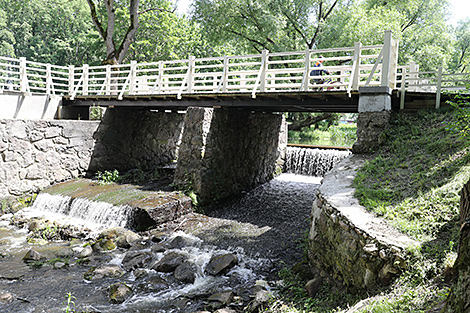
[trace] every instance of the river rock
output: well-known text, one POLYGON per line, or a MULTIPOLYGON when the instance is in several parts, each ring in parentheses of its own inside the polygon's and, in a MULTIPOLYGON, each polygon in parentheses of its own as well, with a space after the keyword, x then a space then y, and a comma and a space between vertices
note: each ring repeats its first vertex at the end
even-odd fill
POLYGON ((154 253, 158 253, 165 252, 166 250, 166 246, 160 243, 155 243, 157 244, 152 245, 151 250, 154 253))
POLYGON ((175 273, 174 274, 176 279, 184 283, 194 283, 196 276, 197 269, 195 265, 189 261, 185 261, 175 269, 175 273))
POLYGON ((78 254, 78 258, 85 258, 90 256, 91 254, 92 256, 93 251, 92 247, 88 244, 84 246, 78 254))
POLYGON ((314 298, 317 294, 321 287, 322 283, 322 279, 321 277, 317 277, 313 279, 308 281, 305 286, 305 288, 307 291, 309 295, 309 297, 314 298))
POLYGON ((215 302, 220 304, 221 305, 227 305, 232 302, 234 295, 235 294, 231 291, 226 291, 224 292, 218 293, 211 295, 208 299, 209 302, 215 302))
POLYGON ((145 267, 151 260, 152 258, 150 254, 151 253, 146 252, 136 251, 130 251, 128 252, 127 252, 122 262, 122 265, 125 270, 129 271, 134 269, 141 268, 145 267))
POLYGON ((180 265, 185 261, 188 260, 186 256, 180 253, 175 252, 171 252, 166 255, 152 267, 155 270, 159 272, 172 272, 180 265))
POLYGON ((113 284, 108 288, 110 301, 117 304, 124 302, 131 294, 132 292, 132 288, 126 284, 121 282, 120 282, 113 284))
POLYGON ((114 241, 118 247, 127 249, 131 247, 133 244, 142 239, 139 235, 129 230, 122 227, 113 227, 115 228, 108 229, 104 231, 100 234, 99 238, 103 238, 110 239, 114 241))
POLYGON ((265 290, 261 290, 257 292, 256 293, 254 298, 246 308, 247 313, 248 312, 258 312, 263 306, 267 305, 272 295, 271 293, 265 290))
POLYGON ((116 246, 112 239, 101 238, 103 239, 99 239, 91 245, 94 252, 107 252, 116 249, 116 246))
POLYGON ((228 254, 224 254, 216 255, 212 257, 207 265, 205 270, 208 274, 213 275, 221 275, 226 273, 232 268, 236 265, 238 264, 238 260, 237 256, 231 253, 226 253, 228 254))
POLYGON ((34 232, 44 228, 46 225, 45 221, 42 219, 32 219, 28 224, 28 229, 30 232, 34 232))
POLYGON ((148 281, 148 285, 149 289, 155 292, 156 292, 167 289, 169 287, 169 283, 163 278, 158 276, 152 276, 148 281))
POLYGON ((105 266, 100 266, 96 268, 93 268, 88 271, 84 274, 84 278, 87 280, 94 280, 101 279, 106 277, 115 278, 122 276, 124 272, 119 266, 115 265, 103 265, 105 266))
POLYGON ((237 311, 232 309, 226 308, 223 308, 219 309, 213 313, 237 313, 237 311))
POLYGON ((171 248, 176 249, 180 249, 184 247, 197 245, 196 244, 199 242, 197 239, 183 236, 177 236, 171 240, 170 244, 169 244, 171 248))
POLYGON ((42 259, 43 258, 41 254, 38 252, 32 249, 30 249, 23 258, 24 263, 25 262, 29 262, 38 261, 42 259))
POLYGON ((15 297, 10 293, 4 293, 0 295, 0 303, 3 304, 7 304, 12 303, 15 299, 15 297))

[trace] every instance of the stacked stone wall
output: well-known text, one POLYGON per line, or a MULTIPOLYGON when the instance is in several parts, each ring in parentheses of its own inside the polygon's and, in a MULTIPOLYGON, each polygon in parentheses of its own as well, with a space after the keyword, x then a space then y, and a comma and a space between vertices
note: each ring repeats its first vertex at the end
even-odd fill
POLYGON ((374 291, 381 287, 386 285, 406 268, 406 247, 418 244, 399 232, 385 221, 366 211, 354 197, 354 190, 351 186, 356 171, 363 163, 363 159, 353 156, 344 160, 325 176, 313 205, 311 217, 312 221, 309 236, 309 257, 312 267, 324 275, 328 273, 333 274, 334 278, 354 292, 361 292, 374 291))
POLYGON ((102 121, 82 121, 60 120, 43 121, 39 120, 0 120, 0 198, 16 197, 35 192, 54 183, 109 169, 127 170, 134 168, 148 169, 168 163, 176 159, 178 143, 182 131, 183 116, 178 114, 110 109, 102 121))
POLYGON ((282 115, 275 114, 253 113, 246 111, 219 109, 189 108, 185 120, 185 130, 179 154, 177 170, 175 176, 175 183, 182 185, 189 185, 198 195, 202 202, 218 199, 237 194, 244 190, 248 190, 267 181, 272 178, 278 168, 282 168, 282 159, 286 144, 286 130, 282 115))
POLYGON ((55 182, 61 181, 84 175, 88 169, 89 163, 95 147, 93 135, 99 127, 99 122, 87 121, 56 121, 12 120, 0 120, 0 198, 13 197, 37 191, 55 182))

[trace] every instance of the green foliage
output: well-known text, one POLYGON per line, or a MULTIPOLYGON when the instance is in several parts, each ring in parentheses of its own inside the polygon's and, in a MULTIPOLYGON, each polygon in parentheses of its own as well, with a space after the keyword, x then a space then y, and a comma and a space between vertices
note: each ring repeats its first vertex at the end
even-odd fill
POLYGON ((107 170, 103 172, 99 171, 97 172, 95 177, 99 182, 99 184, 108 184, 116 182, 118 182, 123 178, 119 176, 119 171, 115 169, 116 170, 110 171, 107 170))
POLYGON ((103 112, 104 110, 102 107, 96 106, 94 103, 89 109, 90 120, 101 120, 103 116, 103 112))
POLYGON ((45 226, 30 233, 27 238, 27 241, 31 241, 34 239, 41 239, 49 241, 60 240, 61 240, 60 227, 59 227, 55 225, 46 224, 45 226))
POLYGON ((305 129, 299 132, 295 131, 289 131, 288 133, 289 143, 293 143, 317 145, 336 146, 340 146, 351 147, 357 139, 356 134, 356 130, 357 128, 355 124, 340 124, 335 126, 327 127, 326 122, 325 125, 320 125, 318 129, 305 129))

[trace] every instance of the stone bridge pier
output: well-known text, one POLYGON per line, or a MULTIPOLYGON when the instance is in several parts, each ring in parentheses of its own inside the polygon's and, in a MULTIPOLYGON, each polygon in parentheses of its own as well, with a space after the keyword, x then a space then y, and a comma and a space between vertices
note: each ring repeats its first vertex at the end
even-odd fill
POLYGON ((175 184, 193 190, 198 196, 198 200, 203 204, 248 190, 267 181, 281 171, 287 142, 287 128, 282 114, 260 113, 253 113, 245 110, 200 108, 191 107, 187 111, 184 121, 184 130, 178 154, 178 161, 174 180, 175 184))

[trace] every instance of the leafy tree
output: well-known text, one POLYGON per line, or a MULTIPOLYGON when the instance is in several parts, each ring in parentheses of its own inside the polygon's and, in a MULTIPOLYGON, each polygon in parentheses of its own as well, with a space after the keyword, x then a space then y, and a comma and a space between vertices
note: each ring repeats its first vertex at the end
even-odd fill
POLYGON ((198 24, 190 20, 185 16, 181 16, 173 12, 172 3, 167 0, 141 0, 141 12, 139 22, 139 31, 136 33, 135 40, 130 46, 128 55, 126 59, 149 62, 163 60, 186 59, 189 55, 204 56, 213 51, 213 49, 209 49, 206 42, 203 38, 202 29, 198 24))
POLYGON ((13 55, 35 61, 60 65, 91 63, 96 62, 96 41, 97 37, 89 18, 88 8, 84 0, 58 0, 54 1, 44 0, 0 0, 0 6, 3 10, 4 14, 5 25, 1 27, 3 34, 8 33, 14 36, 14 40, 8 40, 14 51, 13 55))
POLYGON ((452 70, 455 71, 465 72, 470 61, 470 18, 459 21, 457 26, 455 30, 455 35, 456 41, 455 48, 452 65, 452 70))
POLYGON ((14 46, 15 41, 13 33, 8 30, 7 25, 6 13, 2 10, 0 8, 0 56, 4 56, 15 57, 14 46))
POLYGON ((327 24, 325 24, 341 0, 262 0, 258 1, 246 0, 195 0, 194 5, 193 18, 202 24, 211 41, 218 44, 228 41, 236 41, 239 46, 247 52, 259 52, 264 49, 275 51, 297 50, 315 47, 322 31, 327 24))

